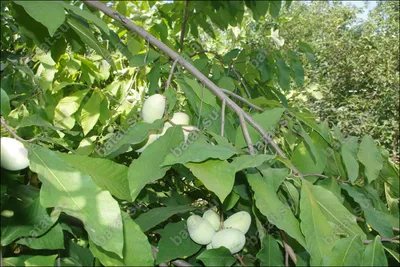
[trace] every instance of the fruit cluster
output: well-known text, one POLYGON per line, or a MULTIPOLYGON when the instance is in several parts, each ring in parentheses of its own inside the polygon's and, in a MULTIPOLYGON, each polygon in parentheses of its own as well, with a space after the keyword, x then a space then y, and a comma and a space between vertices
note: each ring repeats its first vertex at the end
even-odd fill
MULTIPOLYGON (((180 112, 175 112, 170 122, 166 122, 161 132, 155 131, 151 131, 147 140, 145 144, 135 151, 138 152, 144 152, 145 148, 156 140, 160 137, 164 135, 168 128, 172 127, 174 125, 183 125, 182 129, 184 134, 185 141, 187 140, 190 132, 197 128, 193 126, 189 126, 190 121, 189 117, 186 113, 180 112)), ((145 122, 149 123, 153 123, 155 120, 164 118, 163 117, 166 106, 166 101, 164 96, 160 94, 154 94, 147 99, 144 103, 142 109, 142 117, 145 122)))
POLYGON ((243 249, 246 241, 245 235, 250 227, 251 221, 251 217, 248 212, 242 211, 235 213, 222 223, 221 223, 219 214, 212 210, 207 210, 202 217, 195 215, 191 215, 187 220, 187 226, 190 237, 195 242, 202 245, 207 245, 207 249, 212 249, 222 247, 226 247, 233 254, 238 252, 243 249))

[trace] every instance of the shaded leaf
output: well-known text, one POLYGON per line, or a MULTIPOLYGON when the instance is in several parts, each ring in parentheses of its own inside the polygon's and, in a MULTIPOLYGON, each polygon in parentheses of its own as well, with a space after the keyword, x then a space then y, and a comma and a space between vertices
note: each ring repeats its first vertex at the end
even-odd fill
POLYGON ((361 265, 362 266, 388 266, 387 258, 386 257, 383 246, 380 240, 379 236, 376 236, 372 243, 368 244, 365 249, 362 260, 361 265))
POLYGON ((284 266, 283 261, 283 256, 278 244, 276 240, 270 235, 266 235, 263 240, 263 244, 261 250, 257 253, 257 257, 261 262, 261 266, 284 266))
POLYGON ((329 253, 323 258, 322 265, 325 266, 359 266, 360 262, 361 262, 364 249, 364 245, 359 234, 351 237, 341 239, 337 242, 329 253))
POLYGON ((357 137, 349 137, 342 143, 341 152, 341 153, 348 177, 351 182, 354 182, 358 177, 359 166, 357 160, 356 161, 358 143, 357 142, 357 137))
POLYGON ((381 155, 374 141, 370 135, 365 135, 362 139, 358 153, 358 158, 360 162, 364 165, 366 171, 364 171, 369 183, 377 179, 380 172, 383 166, 383 160, 381 155))
POLYGON ((86 104, 83 107, 81 114, 81 122, 83 130, 85 136, 90 132, 97 122, 100 116, 100 112, 99 107, 102 100, 102 98, 99 92, 93 92, 93 93, 86 104))
POLYGON ((197 259, 201 261, 202 261, 205 266, 230 266, 237 260, 232 255, 228 249, 224 247, 220 247, 216 249, 209 249, 204 251, 199 255, 195 258, 197 259))
POLYGON ((64 249, 64 237, 63 233, 62 228, 60 224, 56 224, 53 228, 51 228, 48 232, 41 236, 36 238, 24 238, 17 241, 18 244, 28 246, 29 248, 36 249, 50 249, 48 250, 64 249))

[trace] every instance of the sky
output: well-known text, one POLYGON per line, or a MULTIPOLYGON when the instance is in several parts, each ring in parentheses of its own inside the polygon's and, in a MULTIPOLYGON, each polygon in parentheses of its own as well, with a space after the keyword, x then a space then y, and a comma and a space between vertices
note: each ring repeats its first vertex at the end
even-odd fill
POLYGON ((367 8, 363 13, 358 15, 358 18, 362 20, 364 20, 367 18, 369 11, 373 9, 377 5, 377 1, 346 1, 342 1, 349 5, 353 5, 357 7, 363 7, 365 4, 365 2, 367 3, 367 8))

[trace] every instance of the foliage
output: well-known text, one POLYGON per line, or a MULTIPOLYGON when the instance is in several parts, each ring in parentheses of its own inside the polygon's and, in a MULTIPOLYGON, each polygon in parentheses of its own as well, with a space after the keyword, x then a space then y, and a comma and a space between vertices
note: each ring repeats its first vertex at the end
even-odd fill
MULTIPOLYGON (((337 126, 330 129, 326 122, 317 123, 315 116, 286 100, 285 93, 307 81, 303 69, 313 57, 309 45, 301 40, 284 47, 277 31, 284 20, 291 2, 273 1, 167 1, 109 2, 108 5, 151 33, 186 59, 214 83, 252 103, 252 108, 242 101, 235 100, 262 128, 270 133, 278 148, 266 140, 250 124, 240 123, 239 115, 227 107, 223 113, 223 103, 186 69, 177 64, 172 73, 173 62, 154 44, 125 29, 123 25, 83 2, 9 2, 1 1, 1 95, 2 135, 34 140, 24 142, 29 152, 30 166, 19 173, 1 169, 1 244, 4 266, 27 265, 54 266, 54 264, 76 266, 149 266, 168 263, 172 266, 183 266, 186 262, 198 266, 268 266, 283 265, 286 258, 293 265, 394 265, 398 259, 398 221, 399 169, 390 160, 388 151, 378 145, 365 130, 359 143, 356 136, 344 137, 337 126), (233 256, 223 248, 208 250, 190 240, 185 224, 190 214, 201 214, 208 208, 217 209, 223 218, 243 209, 251 214, 252 221, 244 250, 233 256), (140 154, 135 152, 154 130, 159 132, 176 111, 186 112, 199 131, 193 131, 185 142, 181 125, 172 126, 140 154), (150 124, 142 121, 140 112, 144 98, 155 93, 165 94, 168 104, 165 117, 150 124), (258 21, 267 21, 270 38, 249 44, 242 42, 248 25, 259 25, 258 21), (238 41, 225 43, 224 34, 236 34, 238 41), (244 135, 247 128, 255 150, 254 156, 244 135)), ((326 70, 317 65, 321 74, 326 70)))

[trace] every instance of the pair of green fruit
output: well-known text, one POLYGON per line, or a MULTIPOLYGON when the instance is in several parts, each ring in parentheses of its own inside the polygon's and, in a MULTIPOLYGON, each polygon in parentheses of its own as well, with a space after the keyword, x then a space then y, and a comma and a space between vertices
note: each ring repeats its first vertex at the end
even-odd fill
POLYGON ((231 216, 221 224, 220 217, 214 210, 207 210, 202 217, 195 215, 191 215, 187 220, 187 226, 190 237, 195 242, 202 245, 207 245, 207 249, 212 249, 222 247, 226 247, 233 254, 238 252, 243 249, 246 241, 245 235, 249 229, 251 222, 251 217, 249 213, 244 211, 237 212, 231 216))
MULTIPOLYGON (((172 127, 174 125, 182 125, 182 129, 184 134, 185 141, 187 140, 189 135, 190 131, 196 130, 196 127, 189 125, 190 120, 189 116, 185 113, 181 112, 176 112, 170 120, 173 123, 166 122, 161 132, 155 131, 151 131, 145 143, 138 149, 134 151, 139 152, 144 152, 145 148, 156 140, 163 135, 164 135, 168 128, 172 127)), ((155 120, 163 118, 166 105, 166 100, 164 96, 160 94, 155 94, 146 99, 142 108, 142 117, 145 122, 149 123, 153 123, 155 120)))

